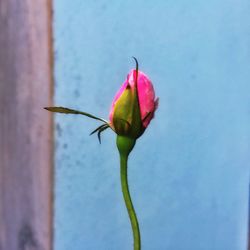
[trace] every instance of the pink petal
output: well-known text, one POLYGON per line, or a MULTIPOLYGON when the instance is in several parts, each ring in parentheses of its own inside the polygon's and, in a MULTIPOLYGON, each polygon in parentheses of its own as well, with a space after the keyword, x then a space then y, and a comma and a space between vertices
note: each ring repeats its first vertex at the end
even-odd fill
MULTIPOLYGON (((154 113, 157 107, 157 101, 155 101, 155 92, 151 81, 147 75, 140 71, 138 71, 137 88, 138 89, 139 103, 140 104, 141 118, 143 122, 143 125, 144 127, 147 127, 154 115, 154 113), (147 117, 145 120, 143 121, 144 118, 147 117), (151 113, 148 117, 147 116, 150 113, 151 113)), ((133 70, 129 73, 129 82, 132 87, 135 85, 136 70, 133 70)))
MULTIPOLYGON (((154 116, 154 113, 157 108, 158 104, 158 97, 155 101, 155 94, 153 86, 151 81, 147 75, 140 71, 138 71, 137 87, 140 107, 141 119, 143 123, 143 126, 146 128, 154 116)), ((116 103, 119 98, 127 86, 129 84, 133 89, 135 87, 136 71, 137 70, 131 70, 127 77, 127 80, 125 81, 120 89, 115 96, 114 100, 113 100, 111 109, 109 117, 111 124, 112 124, 114 109, 116 103)))

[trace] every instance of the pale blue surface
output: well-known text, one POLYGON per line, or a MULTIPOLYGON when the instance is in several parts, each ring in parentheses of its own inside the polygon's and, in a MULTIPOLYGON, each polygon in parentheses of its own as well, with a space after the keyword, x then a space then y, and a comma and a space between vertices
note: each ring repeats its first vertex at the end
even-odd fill
MULTIPOLYGON (((246 0, 234 0, 188 1, 184 0, 140 1, 112 1, 54 0, 55 74, 55 104, 83 110, 107 118, 112 99, 129 70, 135 65, 130 56, 137 56, 141 69, 152 78, 157 94, 160 98, 160 104, 156 116, 143 136, 138 141, 129 161, 129 179, 132 196, 141 226, 142 250, 246 250, 248 216, 248 193, 250 146, 249 116, 250 84, 250 49, 249 44, 250 2, 246 0)), ((115 136, 111 131, 104 133, 102 146, 98 144, 97 138, 87 136, 99 123, 83 117, 58 115, 56 119, 55 184, 55 250, 132 250, 132 237, 129 222, 122 198, 119 175, 118 156, 115 145, 115 136)))

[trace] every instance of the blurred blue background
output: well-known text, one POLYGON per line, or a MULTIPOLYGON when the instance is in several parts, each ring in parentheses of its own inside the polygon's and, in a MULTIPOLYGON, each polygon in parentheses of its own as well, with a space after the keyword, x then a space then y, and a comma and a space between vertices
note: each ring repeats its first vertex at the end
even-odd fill
MULTIPOLYGON (((249 34, 250 10, 250 2, 246 0, 176 1, 172 0, 160 1, 129 1, 113 0, 109 1, 55 0, 54 5, 55 91, 55 104, 82 110, 107 118, 112 100, 130 69, 135 66, 131 56, 137 57, 141 68, 153 81, 156 93, 160 100, 159 108, 154 119, 143 136, 138 141, 129 161, 129 180, 132 198, 136 209, 141 228, 143 250, 245 250, 247 243, 250 140, 249 120, 250 88, 250 38, 249 34)), ((115 134, 109 131, 103 133, 103 141, 100 146, 95 136, 90 137, 89 133, 98 126, 98 122, 79 116, 57 115, 55 121, 56 138, 55 165, 55 250, 73 250, 125 250, 132 249, 132 235, 129 221, 121 193, 119 174, 119 160, 115 142, 115 134)))

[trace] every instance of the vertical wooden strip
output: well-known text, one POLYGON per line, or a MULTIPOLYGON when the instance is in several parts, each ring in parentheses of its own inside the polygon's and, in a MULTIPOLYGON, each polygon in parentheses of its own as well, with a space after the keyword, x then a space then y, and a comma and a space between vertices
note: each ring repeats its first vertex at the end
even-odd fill
POLYGON ((248 238, 247 246, 247 250, 250 250, 250 185, 249 183, 248 190, 248 232, 247 230, 248 235, 247 240, 248 238))
POLYGON ((33 249, 46 250, 52 249, 52 166, 52 156, 53 152, 52 145, 52 116, 42 108, 52 103, 52 52, 51 17, 51 0, 0 0, 0 7, 0 250, 22 250, 33 249))

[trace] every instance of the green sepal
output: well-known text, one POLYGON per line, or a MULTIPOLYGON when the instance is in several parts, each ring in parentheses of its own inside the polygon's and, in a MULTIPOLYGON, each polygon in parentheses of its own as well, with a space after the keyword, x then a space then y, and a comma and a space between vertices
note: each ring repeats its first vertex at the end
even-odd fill
POLYGON ((117 101, 114 108, 113 119, 113 123, 115 130, 115 131, 118 135, 122 135, 130 137, 135 139, 142 135, 145 129, 144 129, 142 124, 141 117, 139 102, 137 86, 138 68, 138 63, 136 59, 134 58, 136 61, 136 73, 135 86, 132 88, 129 83, 117 101))
POLYGON ((90 133, 90 135, 91 135, 97 132, 98 139, 100 144, 101 144, 101 133, 105 130, 110 127, 108 124, 104 124, 100 126, 90 133))
POLYGON ((131 88, 126 88, 123 92, 119 99, 117 101, 114 108, 113 120, 113 124, 116 132, 118 134, 125 135, 129 134, 131 129, 132 121, 133 115, 132 117, 133 103, 133 94, 131 88))

